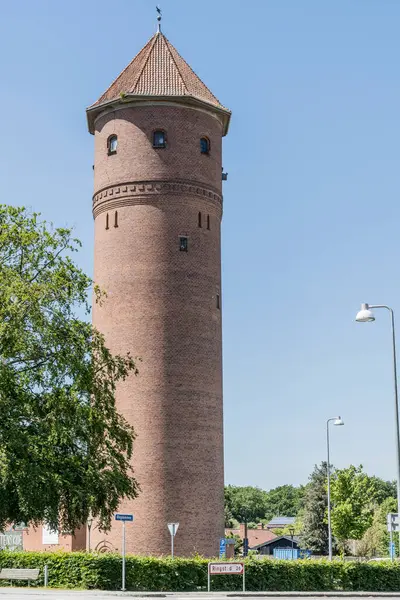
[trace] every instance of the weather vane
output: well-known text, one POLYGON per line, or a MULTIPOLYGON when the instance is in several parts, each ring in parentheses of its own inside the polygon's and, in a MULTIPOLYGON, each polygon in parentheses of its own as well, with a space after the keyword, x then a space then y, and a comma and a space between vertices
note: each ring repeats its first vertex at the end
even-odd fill
POLYGON ((161 9, 157 4, 156 9, 156 10, 158 14, 157 18, 158 24, 158 32, 162 31, 161 30, 161 27, 162 13, 161 9))

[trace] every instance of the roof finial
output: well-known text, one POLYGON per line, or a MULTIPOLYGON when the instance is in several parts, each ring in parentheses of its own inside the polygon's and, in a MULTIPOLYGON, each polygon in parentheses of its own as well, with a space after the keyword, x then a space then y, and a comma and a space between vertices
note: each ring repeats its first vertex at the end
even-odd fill
POLYGON ((156 10, 158 14, 157 18, 158 24, 158 32, 160 33, 161 31, 161 27, 162 13, 161 9, 157 4, 156 9, 156 10))

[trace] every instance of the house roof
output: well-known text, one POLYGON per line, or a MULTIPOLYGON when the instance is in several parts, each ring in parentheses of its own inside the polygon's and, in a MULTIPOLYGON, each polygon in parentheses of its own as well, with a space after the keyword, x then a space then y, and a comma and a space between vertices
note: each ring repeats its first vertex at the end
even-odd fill
POLYGON ((222 105, 181 56, 161 31, 158 31, 147 43, 96 102, 87 109, 89 128, 93 134, 94 120, 99 112, 99 108, 114 102, 124 102, 145 99, 164 99, 184 101, 190 100, 194 103, 199 103, 208 108, 221 113, 225 121, 225 134, 229 125, 230 111, 222 105))
MULTIPOLYGON (((275 536, 275 538, 258 544, 252 547, 250 543, 249 544, 249 549, 258 549, 262 547, 268 546, 279 541, 280 540, 284 539, 288 541, 291 545, 292 540, 291 536, 288 536, 284 535, 282 536, 275 536)), ((297 545, 299 545, 300 541, 300 539, 297 535, 293 537, 293 542, 297 545)))
POLYGON ((267 525, 267 527, 282 527, 282 528, 295 523, 296 517, 278 516, 280 517, 274 517, 267 525))
MULTIPOLYGON (((248 528, 247 534, 249 542, 249 547, 260 545, 268 541, 272 541, 278 537, 272 532, 265 529, 252 529, 248 528)), ((237 535, 243 538, 243 529, 226 529, 224 533, 229 534, 237 535)))

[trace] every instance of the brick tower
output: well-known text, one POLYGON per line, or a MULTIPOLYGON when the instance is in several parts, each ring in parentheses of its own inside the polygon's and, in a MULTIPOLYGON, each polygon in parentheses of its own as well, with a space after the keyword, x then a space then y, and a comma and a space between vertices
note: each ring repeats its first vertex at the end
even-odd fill
MULTIPOLYGON (((222 213, 221 155, 222 137, 227 133, 230 114, 195 74, 163 34, 159 30, 87 113, 89 130, 95 137, 93 216, 95 221, 95 254, 94 279, 108 294, 103 307, 94 306, 94 325, 105 334, 107 345, 113 353, 130 353, 142 357, 139 376, 131 377, 117 389, 117 403, 119 410, 135 428, 137 439, 134 446, 133 468, 142 491, 135 501, 121 503, 120 511, 135 514, 135 522, 127 525, 127 552, 158 555, 170 553, 168 522, 180 522, 175 541, 176 554, 188 556, 196 552, 209 556, 216 556, 224 524, 223 487, 223 457, 220 228, 222 213)), ((109 534, 92 531, 92 548, 121 550, 121 523, 114 523, 109 534)))

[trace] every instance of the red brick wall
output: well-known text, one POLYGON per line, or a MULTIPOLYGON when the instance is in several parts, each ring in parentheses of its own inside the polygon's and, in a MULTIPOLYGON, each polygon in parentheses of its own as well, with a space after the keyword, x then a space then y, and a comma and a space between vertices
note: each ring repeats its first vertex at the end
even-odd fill
POLYGON ((86 544, 86 527, 83 527, 76 532, 74 536, 70 535, 59 535, 58 544, 46 545, 42 544, 42 526, 34 527, 32 526, 23 531, 23 547, 25 551, 54 551, 58 550, 75 551, 85 550, 86 544))
MULTIPOLYGON (((209 114, 183 107, 169 106, 143 106, 121 110, 98 119, 95 138, 95 281, 109 293, 104 307, 94 306, 94 323, 106 336, 107 343, 114 353, 130 352, 141 357, 140 374, 120 385, 117 396, 118 408, 134 426, 138 436, 135 444, 133 468, 143 491, 136 501, 120 505, 121 512, 135 513, 135 522, 127 525, 127 548, 129 552, 167 554, 171 548, 167 522, 179 520, 180 526, 175 541, 176 554, 187 555, 197 552, 215 556, 224 529, 223 496, 222 367, 221 312, 217 307, 216 298, 221 286, 220 244, 221 196, 221 124, 209 114), (152 149, 152 131, 159 128, 167 132, 167 149, 152 149), (107 156, 107 139, 112 132, 118 134, 118 153, 113 156, 107 156), (210 156, 200 154, 200 137, 205 135, 211 140, 210 156), (188 236, 188 253, 179 251, 179 235, 188 236), (198 211, 202 212, 203 228, 198 227, 198 211), (114 211, 118 209, 118 228, 114 227, 114 211), (105 229, 107 212, 109 216, 109 230, 105 229), (207 215, 210 215, 210 230, 207 230, 207 215)), ((92 535, 92 547, 105 545, 121 550, 121 524, 117 522, 107 536, 94 529, 92 535)))

